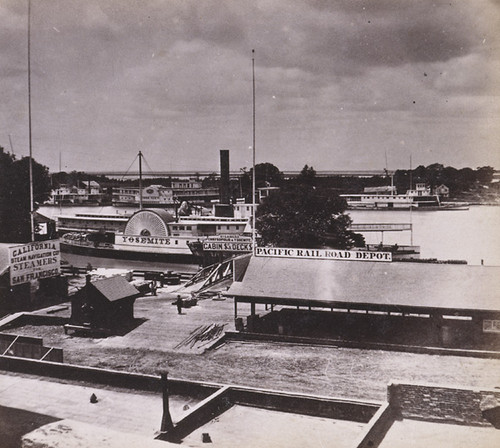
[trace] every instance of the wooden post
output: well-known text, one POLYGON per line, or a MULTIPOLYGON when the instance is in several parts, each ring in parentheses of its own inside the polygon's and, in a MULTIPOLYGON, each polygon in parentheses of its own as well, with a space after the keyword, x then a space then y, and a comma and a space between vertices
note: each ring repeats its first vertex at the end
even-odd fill
POLYGON ((169 399, 168 376, 168 372, 164 370, 161 374, 162 395, 163 401, 163 412, 160 431, 167 432, 174 428, 173 422, 170 414, 169 407, 169 399))
POLYGON ((238 316, 237 309, 237 299, 235 296, 234 301, 234 317, 236 320, 238 316))

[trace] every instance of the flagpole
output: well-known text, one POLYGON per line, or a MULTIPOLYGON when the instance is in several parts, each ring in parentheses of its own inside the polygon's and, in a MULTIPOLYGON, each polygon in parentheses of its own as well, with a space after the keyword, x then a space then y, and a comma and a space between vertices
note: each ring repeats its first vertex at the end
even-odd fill
POLYGON ((252 243, 253 253, 255 256, 256 248, 256 203, 255 201, 256 183, 255 163, 256 159, 255 144, 256 140, 255 135, 256 120, 255 93, 255 51, 256 50, 252 49, 252 97, 253 101, 252 103, 253 107, 252 118, 253 127, 252 156, 252 167, 253 165, 252 174, 252 243))
POLYGON ((31 0, 28 0, 28 49, 27 53, 28 59, 28 114, 29 136, 29 173, 30 195, 30 213, 31 235, 31 241, 35 241, 34 209, 33 179, 32 145, 32 135, 31 102, 31 32, 31 0))

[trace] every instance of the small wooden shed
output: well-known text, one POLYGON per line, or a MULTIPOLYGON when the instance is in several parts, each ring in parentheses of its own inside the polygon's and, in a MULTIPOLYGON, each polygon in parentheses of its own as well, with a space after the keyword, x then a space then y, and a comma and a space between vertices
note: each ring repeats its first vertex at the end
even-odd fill
POLYGON ((112 330, 129 326, 134 320, 134 311, 133 309, 135 300, 142 294, 122 276, 116 276, 108 278, 91 281, 90 275, 88 275, 85 287, 80 290, 72 297, 71 304, 71 315, 69 327, 76 326, 107 330, 112 330))

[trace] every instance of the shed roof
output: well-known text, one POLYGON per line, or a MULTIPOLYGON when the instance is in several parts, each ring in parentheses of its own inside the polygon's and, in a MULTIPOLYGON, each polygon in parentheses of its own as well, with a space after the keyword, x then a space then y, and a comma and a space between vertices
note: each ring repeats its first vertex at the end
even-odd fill
POLYGON ((115 276, 94 281, 90 284, 94 287, 105 297, 111 302, 127 298, 138 297, 140 294, 136 288, 127 281, 124 277, 120 276, 115 276))
POLYGON ((306 304, 314 306, 350 307, 364 309, 393 310, 420 309, 458 312, 477 311, 500 312, 500 267, 395 262, 389 263, 362 261, 352 261, 282 258, 269 257, 252 257, 242 282, 234 282, 227 294, 236 298, 242 302, 261 302, 291 304, 306 304))

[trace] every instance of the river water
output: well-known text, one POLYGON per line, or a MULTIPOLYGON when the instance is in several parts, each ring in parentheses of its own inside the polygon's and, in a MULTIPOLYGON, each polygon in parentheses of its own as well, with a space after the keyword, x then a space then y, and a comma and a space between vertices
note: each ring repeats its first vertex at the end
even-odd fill
MULTIPOLYGON (((411 223, 413 231, 385 232, 364 232, 366 243, 375 244, 380 243, 406 245, 413 244, 421 247, 421 258, 436 258, 442 260, 465 260, 471 265, 480 265, 482 260, 485 265, 500 266, 500 207, 490 206, 472 206, 467 210, 401 211, 372 211, 352 210, 348 212, 355 223, 411 223)), ((63 258, 72 264, 79 266, 86 266, 89 260, 93 266, 106 267, 124 267, 140 269, 153 269, 185 271, 192 270, 196 266, 176 265, 160 263, 100 259, 64 254, 63 258)), ((71 215, 78 213, 90 213, 117 214, 132 213, 137 210, 132 208, 101 207, 97 206, 91 207, 70 206, 68 207, 42 206, 39 211, 44 215, 53 218, 60 214, 71 215)))
POLYGON ((465 260, 472 265, 480 265, 482 259, 485 265, 491 265, 500 266, 500 207, 492 206, 472 206, 467 210, 403 211, 367 211, 353 210, 348 212, 355 223, 411 223, 413 231, 393 232, 370 232, 364 233, 366 243, 377 244, 382 241, 388 244, 412 244, 419 245, 421 249, 421 258, 435 258, 443 260, 465 260))

